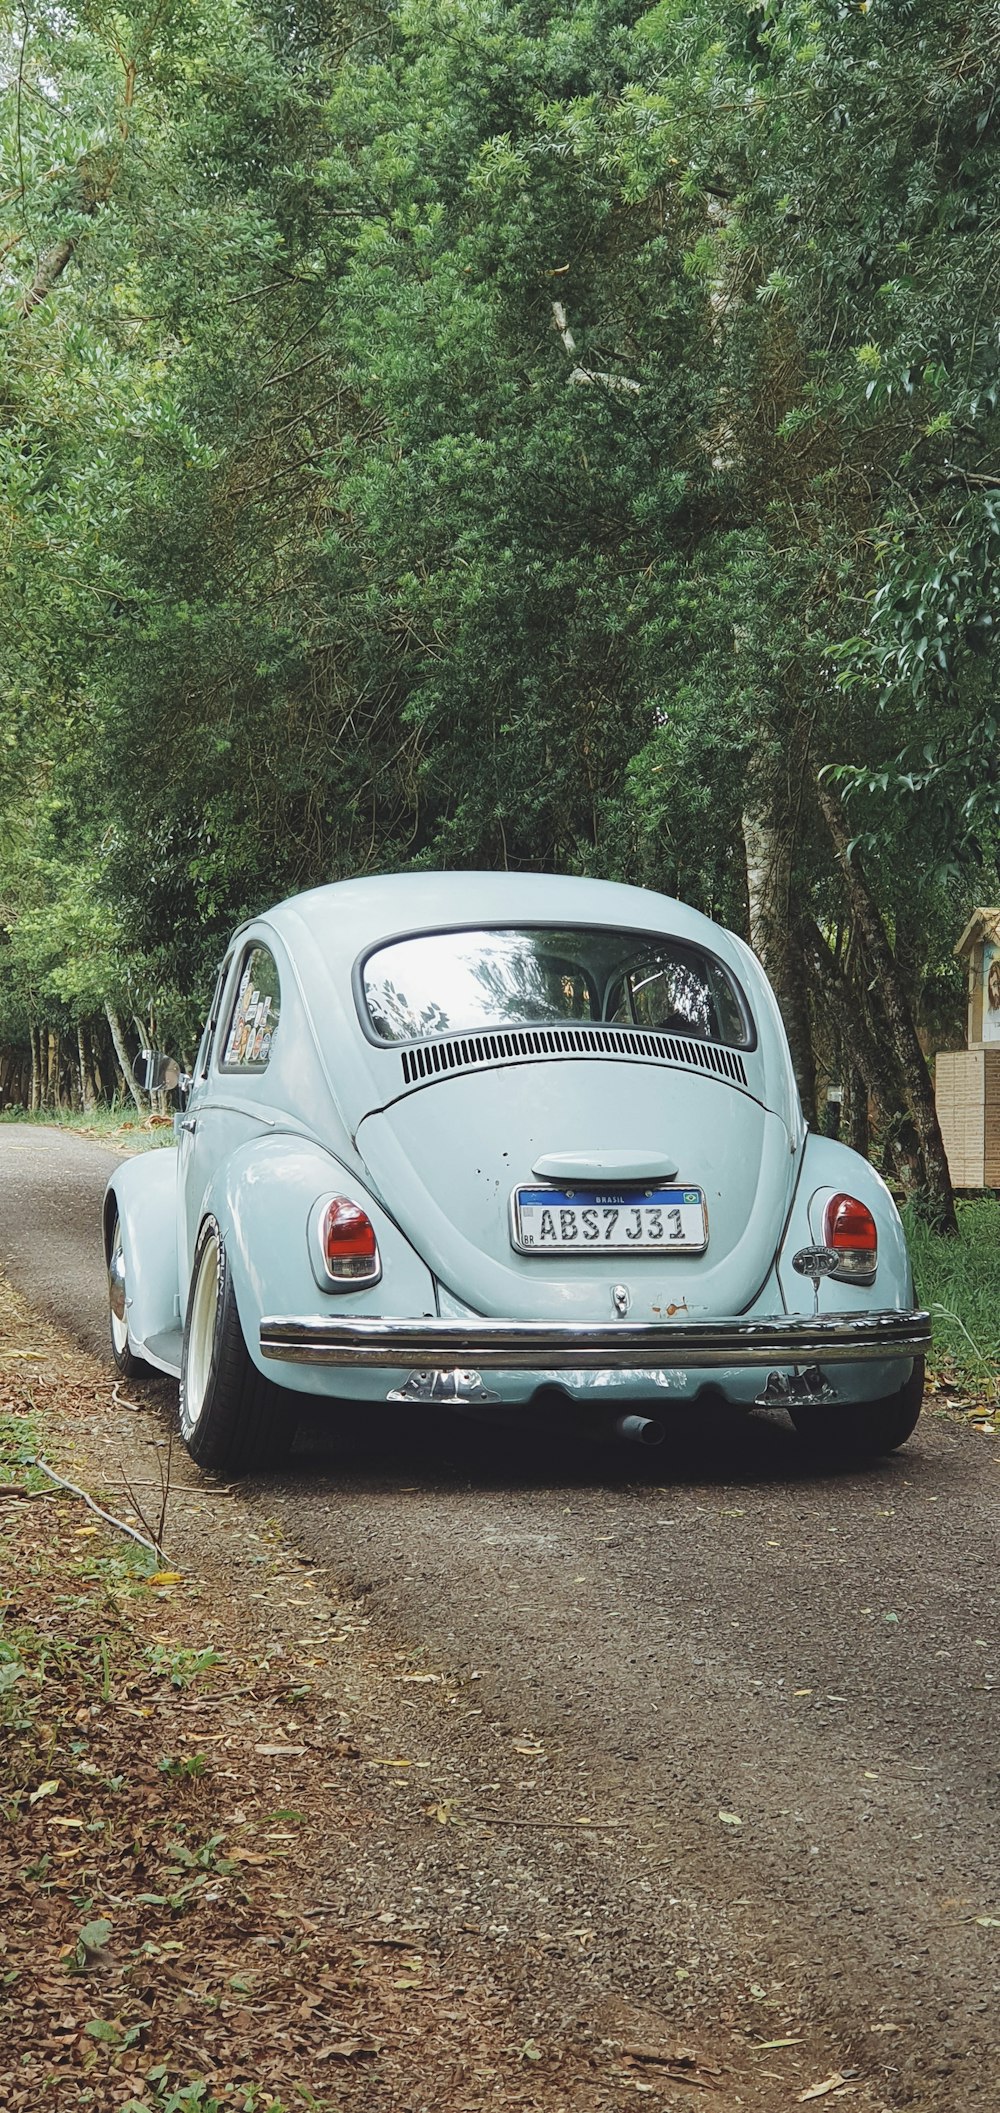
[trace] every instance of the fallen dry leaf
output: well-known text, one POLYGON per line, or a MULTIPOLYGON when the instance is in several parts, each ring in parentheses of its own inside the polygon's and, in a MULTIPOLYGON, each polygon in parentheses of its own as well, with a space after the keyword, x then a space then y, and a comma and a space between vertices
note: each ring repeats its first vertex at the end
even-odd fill
POLYGON ((31 1793, 28 1802, 33 1806, 41 1799, 57 1792, 61 1788, 60 1779, 47 1779, 40 1784, 35 1791, 31 1793))
POLYGON ((805 2090, 798 2095, 798 2103, 804 2103, 822 2098, 843 2086, 847 2080, 842 2072, 838 2071, 823 2081, 805 2090))

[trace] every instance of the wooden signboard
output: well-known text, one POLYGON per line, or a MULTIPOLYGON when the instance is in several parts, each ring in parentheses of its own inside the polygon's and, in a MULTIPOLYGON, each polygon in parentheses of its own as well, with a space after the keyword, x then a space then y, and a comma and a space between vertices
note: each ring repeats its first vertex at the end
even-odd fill
POLYGON ((938 1053, 935 1067, 935 1092, 938 1114, 953 1185, 961 1189, 1000 1188, 1000 908, 976 908, 954 951, 968 963, 968 1048, 964 1051, 938 1053))

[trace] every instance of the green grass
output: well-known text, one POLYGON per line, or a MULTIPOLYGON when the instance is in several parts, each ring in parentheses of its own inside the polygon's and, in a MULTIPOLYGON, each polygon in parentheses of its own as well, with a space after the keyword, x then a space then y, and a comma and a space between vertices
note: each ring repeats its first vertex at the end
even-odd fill
MULTIPOLYGON (((39 1450, 39 1424, 33 1409, 27 1407, 23 1413, 0 1409, 0 1480, 33 1492, 52 1487, 42 1474, 30 1464, 39 1450)), ((24 1383, 26 1404, 30 1399, 30 1371, 26 1370, 24 1383)), ((0 1602, 0 1621, 2 1621, 2 1602, 0 1602)))
POLYGON ((1000 1401, 1000 1200, 986 1197, 958 1202, 959 1240, 941 1238, 920 1222, 908 1208, 903 1214, 913 1267, 919 1303, 932 1311, 935 1345, 930 1364, 931 1376, 957 1384, 988 1405, 1000 1401))
POLYGON ((58 1128, 120 1147, 131 1153, 172 1145, 175 1141, 172 1127, 158 1124, 148 1129, 131 1101, 100 1107, 90 1111, 48 1110, 33 1112, 18 1107, 0 1111, 0 1124, 25 1124, 58 1128))

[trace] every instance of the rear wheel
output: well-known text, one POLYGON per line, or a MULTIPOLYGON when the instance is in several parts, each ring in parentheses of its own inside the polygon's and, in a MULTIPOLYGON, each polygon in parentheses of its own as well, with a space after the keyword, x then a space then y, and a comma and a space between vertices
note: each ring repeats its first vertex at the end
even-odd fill
POLYGON ((251 1360, 243 1337, 223 1235, 215 1218, 205 1219, 195 1249, 183 1342, 179 1403, 180 1431, 186 1447, 197 1463, 205 1469, 240 1474, 274 1463, 289 1450, 295 1433, 296 1417, 290 1395, 262 1376, 251 1360))
POLYGON ((113 1223, 108 1261, 110 1343, 113 1361, 119 1373, 128 1378, 141 1375, 149 1369, 130 1349, 127 1310, 126 1268, 123 1236, 120 1218, 116 1212, 113 1223))
POLYGON ((908 1439, 916 1426, 921 1410, 924 1381, 924 1359, 916 1358, 909 1380, 895 1393, 870 1402, 825 1408, 805 1407, 799 1409, 789 1408, 799 1438, 814 1452, 842 1458, 871 1458, 894 1451, 908 1439))

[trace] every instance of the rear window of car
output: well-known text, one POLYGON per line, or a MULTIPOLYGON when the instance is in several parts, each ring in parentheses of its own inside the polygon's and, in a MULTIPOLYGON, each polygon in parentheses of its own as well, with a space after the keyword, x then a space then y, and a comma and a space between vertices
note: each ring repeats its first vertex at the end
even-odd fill
POLYGON ((534 927, 452 931, 420 935, 394 942, 367 956, 360 976, 367 1017, 376 1036, 386 1042, 415 1041, 498 1026, 542 1025, 557 1022, 604 1022, 692 1036, 736 1047, 750 1047, 755 1036, 745 1002, 734 980, 715 957, 687 943, 625 930, 534 927))

